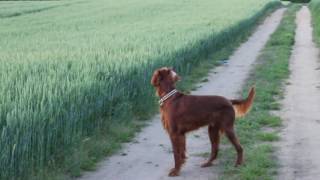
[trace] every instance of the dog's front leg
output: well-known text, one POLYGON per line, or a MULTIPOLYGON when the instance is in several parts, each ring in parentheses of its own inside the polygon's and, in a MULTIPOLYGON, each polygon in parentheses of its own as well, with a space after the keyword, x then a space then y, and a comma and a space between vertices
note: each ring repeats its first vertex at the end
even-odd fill
POLYGON ((181 146, 180 144, 181 150, 180 154, 181 156, 181 164, 184 164, 187 158, 186 153, 186 139, 185 135, 182 135, 180 139, 181 139, 181 146))
POLYGON ((182 163, 182 161, 181 150, 182 150, 180 146, 181 146, 181 139, 184 137, 176 134, 170 134, 170 137, 172 145, 174 155, 175 167, 170 170, 169 176, 177 176, 179 175, 182 163))

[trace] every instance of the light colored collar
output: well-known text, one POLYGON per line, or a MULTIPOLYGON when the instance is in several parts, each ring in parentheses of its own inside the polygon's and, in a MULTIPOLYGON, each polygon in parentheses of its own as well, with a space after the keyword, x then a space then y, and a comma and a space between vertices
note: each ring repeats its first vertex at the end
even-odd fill
POLYGON ((175 89, 174 89, 168 93, 164 96, 158 101, 160 106, 162 106, 164 102, 176 93, 179 92, 175 89))

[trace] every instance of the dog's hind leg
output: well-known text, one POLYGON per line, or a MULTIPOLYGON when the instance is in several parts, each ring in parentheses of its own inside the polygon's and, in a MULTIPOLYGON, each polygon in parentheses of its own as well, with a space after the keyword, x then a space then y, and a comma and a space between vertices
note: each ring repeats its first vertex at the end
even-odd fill
POLYGON ((237 152, 237 159, 235 165, 236 166, 241 165, 243 162, 243 149, 236 136, 234 130, 233 125, 225 129, 225 133, 227 137, 233 145, 235 148, 237 152))
POLYGON ((202 164, 201 167, 207 167, 212 166, 212 162, 217 158, 219 148, 220 136, 219 132, 220 126, 218 125, 209 125, 208 130, 209 136, 211 143, 211 155, 209 159, 206 163, 202 164))

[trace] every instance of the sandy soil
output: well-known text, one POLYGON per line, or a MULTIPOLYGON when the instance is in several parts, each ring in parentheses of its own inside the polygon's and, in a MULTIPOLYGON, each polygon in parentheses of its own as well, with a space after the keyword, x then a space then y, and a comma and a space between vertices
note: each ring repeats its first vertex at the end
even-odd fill
MULTIPOLYGON (((201 168, 200 164, 206 160, 201 154, 206 153, 210 151, 210 146, 206 128, 204 128, 193 133, 188 134, 187 141, 187 149, 189 157, 186 164, 182 169, 180 177, 170 178, 166 177, 173 164, 173 156, 171 152, 171 145, 167 136, 163 129, 158 115, 153 118, 150 124, 140 132, 132 143, 126 144, 123 150, 100 164, 97 171, 85 173, 81 180, 150 180, 171 179, 180 180, 178 179, 192 180, 196 179, 201 180, 214 179, 218 179, 218 172, 217 167, 220 160, 216 161, 214 166, 207 168, 201 168)), ((253 35, 249 38, 247 42, 243 43, 230 58, 228 63, 213 70, 209 75, 208 82, 201 84, 199 89, 191 93, 200 95, 207 94, 213 95, 215 94, 233 98, 237 96, 247 77, 252 66, 260 51, 264 46, 269 37, 274 31, 280 22, 284 9, 279 9, 270 16, 261 24, 253 35)))
POLYGON ((297 14, 296 22, 297 24, 296 35, 295 40, 296 40, 290 61, 290 65, 291 75, 286 90, 285 98, 283 101, 283 108, 281 115, 285 121, 285 127, 281 133, 282 139, 280 146, 279 156, 281 165, 279 179, 286 179, 291 180, 296 179, 303 180, 301 179, 315 180, 320 179, 320 65, 318 59, 319 52, 312 40, 312 31, 310 13, 308 8, 305 5, 297 14))

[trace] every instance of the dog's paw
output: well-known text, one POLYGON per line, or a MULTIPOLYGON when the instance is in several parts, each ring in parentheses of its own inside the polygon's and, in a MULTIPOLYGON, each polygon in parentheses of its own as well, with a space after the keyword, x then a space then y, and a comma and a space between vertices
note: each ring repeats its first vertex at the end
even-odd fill
POLYGON ((174 168, 172 169, 171 169, 168 175, 168 176, 172 177, 177 176, 179 176, 179 170, 178 170, 174 168))
POLYGON ((233 166, 238 167, 244 164, 244 162, 242 161, 236 161, 235 165, 233 166))
POLYGON ((201 166, 202 168, 209 167, 213 165, 212 162, 205 162, 207 163, 203 163, 201 166))

